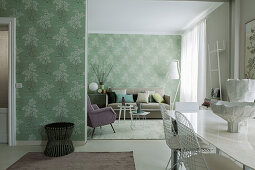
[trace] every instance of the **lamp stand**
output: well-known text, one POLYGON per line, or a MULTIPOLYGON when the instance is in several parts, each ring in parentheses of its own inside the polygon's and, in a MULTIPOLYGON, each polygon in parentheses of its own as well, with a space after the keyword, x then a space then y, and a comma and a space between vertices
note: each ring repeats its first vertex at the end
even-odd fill
POLYGON ((174 110, 174 107, 177 96, 180 86, 181 79, 179 79, 178 85, 176 91, 175 96, 173 101, 171 110, 174 110))

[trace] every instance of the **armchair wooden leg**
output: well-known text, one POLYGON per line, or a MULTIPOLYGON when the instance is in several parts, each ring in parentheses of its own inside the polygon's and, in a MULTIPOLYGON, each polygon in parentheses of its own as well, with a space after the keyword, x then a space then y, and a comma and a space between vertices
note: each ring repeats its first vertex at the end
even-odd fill
POLYGON ((95 128, 94 127, 91 138, 93 138, 94 132, 95 132, 95 128))
POLYGON ((116 133, 112 125, 113 124, 110 124, 114 132, 115 133, 116 133))

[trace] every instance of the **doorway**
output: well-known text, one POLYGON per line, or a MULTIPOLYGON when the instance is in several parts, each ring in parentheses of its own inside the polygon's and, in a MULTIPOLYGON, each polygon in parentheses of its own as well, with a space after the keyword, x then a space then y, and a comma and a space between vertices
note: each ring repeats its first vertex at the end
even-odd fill
POLYGON ((16 19, 14 18, 0 17, 0 74, 0 113, 0 143, 7 143, 11 146, 16 146, 16 91, 15 87, 16 79, 16 19))
POLYGON ((0 25, 0 143, 7 143, 8 141, 8 96, 8 25, 0 25))

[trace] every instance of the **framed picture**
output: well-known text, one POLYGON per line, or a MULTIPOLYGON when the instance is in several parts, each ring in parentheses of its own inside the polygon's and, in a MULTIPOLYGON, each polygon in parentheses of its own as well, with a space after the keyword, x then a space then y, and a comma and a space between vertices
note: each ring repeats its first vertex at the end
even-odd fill
POLYGON ((251 21, 250 21, 245 24, 245 77, 249 79, 255 79, 255 19, 251 21))

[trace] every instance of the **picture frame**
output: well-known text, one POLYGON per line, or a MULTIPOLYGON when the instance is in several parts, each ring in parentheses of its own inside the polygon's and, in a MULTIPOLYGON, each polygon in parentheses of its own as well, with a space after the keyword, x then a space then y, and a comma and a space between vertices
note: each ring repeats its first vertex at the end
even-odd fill
POLYGON ((244 68, 245 78, 250 79, 255 79, 255 19, 253 19, 245 24, 245 57, 244 68))

